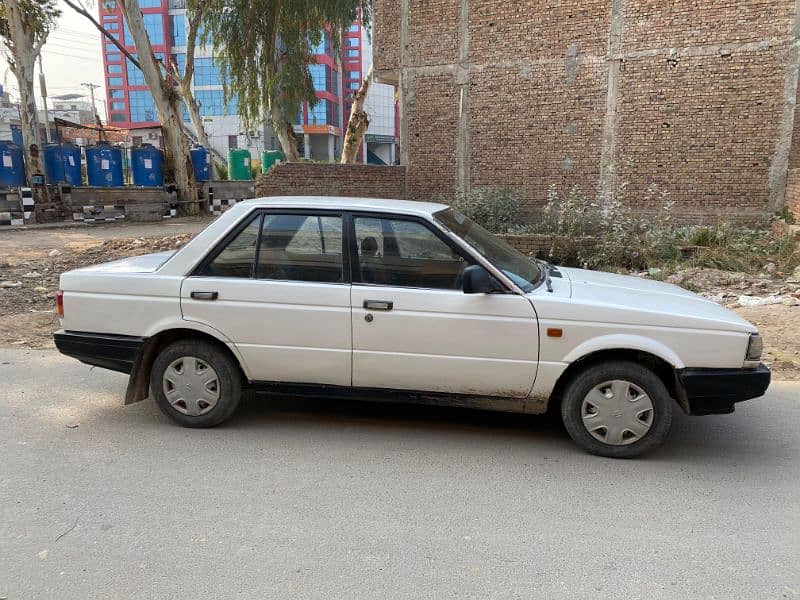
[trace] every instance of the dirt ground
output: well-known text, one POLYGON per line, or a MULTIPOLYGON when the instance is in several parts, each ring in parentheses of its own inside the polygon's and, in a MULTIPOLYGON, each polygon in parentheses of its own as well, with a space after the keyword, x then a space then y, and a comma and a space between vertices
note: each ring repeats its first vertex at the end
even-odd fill
MULTIPOLYGON (((60 273, 75 268, 135 255, 178 248, 209 223, 211 218, 172 219, 158 224, 119 224, 74 228, 37 228, 0 232, 0 346, 42 348, 53 347, 52 333, 59 325, 53 311, 60 273)), ((800 307, 779 304, 733 308, 736 312, 759 327, 765 341, 765 361, 772 366, 775 379, 800 380, 800 307)), ((731 290, 737 284, 732 277, 731 290)))

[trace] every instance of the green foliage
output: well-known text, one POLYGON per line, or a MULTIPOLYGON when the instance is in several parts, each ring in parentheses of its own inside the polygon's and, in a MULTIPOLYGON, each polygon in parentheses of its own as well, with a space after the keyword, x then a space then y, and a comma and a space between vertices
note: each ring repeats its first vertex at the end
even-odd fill
POLYGON ((452 203, 455 208, 488 230, 497 233, 509 233, 523 226, 523 213, 520 194, 508 189, 495 190, 484 188, 479 188, 459 197, 452 203))
POLYGON ((228 167, 226 163, 221 161, 214 160, 214 167, 216 171, 219 180, 228 180, 228 167))
POLYGON ((329 31, 334 48, 339 49, 341 30, 349 26, 357 17, 361 6, 363 22, 368 25, 371 19, 371 2, 358 0, 189 0, 189 9, 200 11, 204 42, 213 45, 215 55, 223 71, 223 85, 226 102, 236 96, 238 103, 238 110, 247 128, 258 125, 270 116, 273 103, 279 104, 287 122, 294 122, 298 109, 303 101, 315 104, 316 98, 308 67, 314 60, 313 47, 321 42, 324 31, 329 31))
POLYGON ((784 205, 781 210, 777 211, 776 216, 781 219, 787 224, 791 225, 796 224, 796 219, 793 213, 790 211, 788 206, 784 205))
MULTIPOLYGON (((56 0, 16 0, 23 19, 23 26, 29 34, 31 40, 35 43, 45 38, 54 27, 61 12, 57 5, 56 0)), ((8 14, 11 9, 6 2, 1 2, 0 7, 0 35, 8 44, 13 46, 8 20, 8 14)))

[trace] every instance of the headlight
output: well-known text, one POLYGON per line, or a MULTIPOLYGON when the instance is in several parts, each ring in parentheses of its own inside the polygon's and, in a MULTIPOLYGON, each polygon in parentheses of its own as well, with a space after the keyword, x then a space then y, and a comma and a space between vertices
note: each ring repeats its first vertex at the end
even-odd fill
POLYGON ((744 367, 757 367, 762 357, 763 349, 763 340, 759 333, 750 334, 750 337, 747 349, 744 367))

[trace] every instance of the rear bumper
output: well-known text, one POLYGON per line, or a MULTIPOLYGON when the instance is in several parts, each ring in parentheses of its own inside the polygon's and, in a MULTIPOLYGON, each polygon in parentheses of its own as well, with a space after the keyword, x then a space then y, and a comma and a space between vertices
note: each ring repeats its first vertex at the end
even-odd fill
POLYGON ((689 414, 694 415, 724 414, 733 412, 735 403, 762 396, 766 391, 771 381, 771 372, 764 364, 754 369, 684 369, 678 372, 678 379, 685 395, 689 414))
POLYGON ((54 333, 54 339, 57 349, 63 354, 78 359, 83 363, 129 374, 132 370, 141 349, 147 339, 141 337, 105 334, 78 332, 60 330, 54 333))

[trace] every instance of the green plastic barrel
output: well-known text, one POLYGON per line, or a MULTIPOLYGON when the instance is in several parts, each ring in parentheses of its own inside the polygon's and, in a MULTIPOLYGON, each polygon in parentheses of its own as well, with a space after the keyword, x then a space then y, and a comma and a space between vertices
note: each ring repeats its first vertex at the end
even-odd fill
POLYGON ((285 154, 281 151, 276 150, 272 151, 264 151, 261 155, 261 173, 267 173, 273 165, 279 162, 286 162, 285 154))
POLYGON ((228 153, 228 178, 231 180, 247 180, 252 179, 250 164, 251 159, 249 150, 243 149, 230 149, 228 153))

